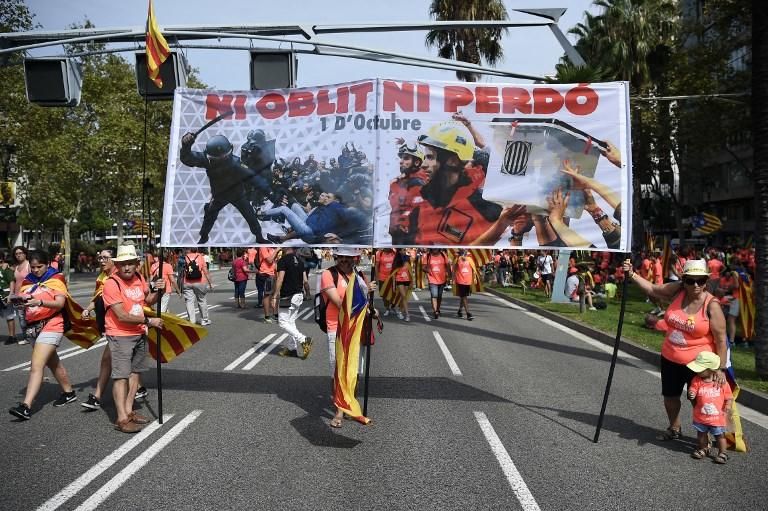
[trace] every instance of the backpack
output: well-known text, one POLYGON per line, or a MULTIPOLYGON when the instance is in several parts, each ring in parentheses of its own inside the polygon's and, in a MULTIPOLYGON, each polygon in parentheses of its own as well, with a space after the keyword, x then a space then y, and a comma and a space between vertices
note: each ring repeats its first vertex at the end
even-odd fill
POLYGON ((233 266, 231 266, 229 270, 227 275, 227 279, 231 282, 235 282, 235 271, 233 266))
POLYGON ((197 257, 191 260, 190 260, 188 256, 184 256, 188 264, 186 266, 186 275, 188 279, 193 280, 198 280, 202 279, 202 273, 200 268, 197 262, 197 257))

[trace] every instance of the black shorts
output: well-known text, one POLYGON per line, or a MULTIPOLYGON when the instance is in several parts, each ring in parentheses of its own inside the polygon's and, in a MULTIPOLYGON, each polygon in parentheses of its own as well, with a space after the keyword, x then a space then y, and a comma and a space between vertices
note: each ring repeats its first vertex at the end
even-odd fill
POLYGON ((660 366, 662 386, 662 395, 665 397, 680 397, 685 386, 689 385, 695 373, 684 364, 680 364, 670 361, 662 356, 660 366))
POLYGON ((411 284, 411 281, 396 281, 396 286, 405 286, 410 288, 411 284))
POLYGON ((456 284, 457 289, 457 293, 459 297, 467 297, 471 295, 471 285, 456 284))

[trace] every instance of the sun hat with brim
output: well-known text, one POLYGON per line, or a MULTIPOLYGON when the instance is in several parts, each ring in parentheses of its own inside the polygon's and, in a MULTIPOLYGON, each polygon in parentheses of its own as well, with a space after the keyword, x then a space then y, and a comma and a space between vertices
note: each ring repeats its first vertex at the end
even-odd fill
POLYGON ((715 353, 707 351, 703 351, 698 353, 694 361, 687 364, 687 367, 696 373, 699 373, 707 369, 714 370, 718 370, 720 367, 720 357, 715 353))
POLYGON ((686 261, 684 266, 682 275, 687 276, 709 276, 709 272, 707 266, 706 261, 702 259, 693 259, 686 261))
POLYGON ((114 262, 122 262, 138 260, 139 258, 136 252, 136 249, 134 245, 122 245, 118 247, 117 254, 112 260, 114 262))
POLYGON ((334 255, 339 256, 358 257, 361 255, 360 250, 361 249, 345 247, 341 247, 336 250, 334 255))

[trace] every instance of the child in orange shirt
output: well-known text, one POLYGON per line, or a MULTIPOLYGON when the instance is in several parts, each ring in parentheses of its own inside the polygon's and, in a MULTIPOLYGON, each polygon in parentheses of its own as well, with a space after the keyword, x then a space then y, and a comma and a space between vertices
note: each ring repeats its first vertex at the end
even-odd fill
POLYGON ((693 426, 697 430, 698 448, 690 455, 695 459, 702 459, 708 455, 710 433, 715 437, 719 453, 714 459, 714 463, 725 464, 729 458, 726 453, 727 443, 725 437, 727 422, 727 417, 730 413, 733 397, 729 384, 725 382, 721 385, 714 381, 714 376, 720 367, 720 358, 717 354, 707 351, 702 351, 697 356, 695 360, 686 366, 696 373, 689 385, 688 397, 693 403, 693 426))

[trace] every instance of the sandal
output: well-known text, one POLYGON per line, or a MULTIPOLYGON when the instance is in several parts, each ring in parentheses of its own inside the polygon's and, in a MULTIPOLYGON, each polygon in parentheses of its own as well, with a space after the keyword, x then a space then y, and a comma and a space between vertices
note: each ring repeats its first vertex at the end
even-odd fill
POLYGON ((656 439, 662 441, 666 441, 677 440, 681 438, 681 429, 676 429, 669 427, 657 435, 656 439))
POLYGON ((701 449, 697 449, 692 452, 691 457, 694 459, 700 460, 705 458, 708 454, 708 448, 699 448, 701 449))
POLYGON ((334 417, 330 422, 330 426, 333 428, 341 428, 343 424, 343 419, 334 417))
POLYGON ((721 451, 714 459, 714 463, 721 464, 726 464, 728 460, 728 455, 724 452, 721 451))

